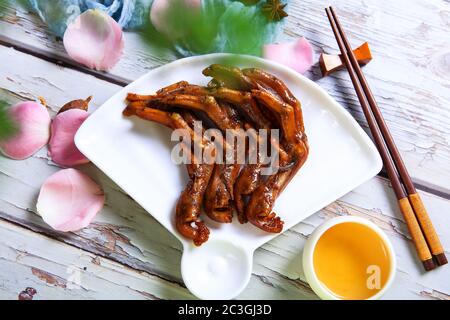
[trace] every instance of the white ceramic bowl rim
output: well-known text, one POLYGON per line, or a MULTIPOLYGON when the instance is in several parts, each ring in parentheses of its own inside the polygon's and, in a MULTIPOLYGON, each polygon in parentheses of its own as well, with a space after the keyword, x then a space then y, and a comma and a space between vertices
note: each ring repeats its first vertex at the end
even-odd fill
POLYGON ((364 218, 353 216, 341 216, 328 220, 315 229, 309 238, 305 246, 303 254, 303 268, 308 282, 317 295, 323 299, 336 300, 341 300, 336 296, 325 286, 321 282, 318 278, 314 270, 313 259, 314 251, 318 241, 324 233, 332 227, 342 223, 352 222, 361 224, 368 227, 377 233, 386 245, 391 262, 391 266, 389 276, 383 288, 374 295, 367 299, 370 300, 375 300, 380 298, 390 287, 395 277, 396 269, 396 256, 392 244, 384 231, 372 222, 364 218))

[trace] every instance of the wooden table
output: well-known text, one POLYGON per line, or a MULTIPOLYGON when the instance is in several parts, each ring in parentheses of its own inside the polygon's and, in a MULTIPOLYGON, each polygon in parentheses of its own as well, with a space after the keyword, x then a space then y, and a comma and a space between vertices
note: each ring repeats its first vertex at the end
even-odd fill
MULTIPOLYGON (((108 178, 91 164, 81 168, 102 185, 107 195, 106 206, 91 225, 80 232, 65 234, 52 231, 36 213, 35 203, 39 189, 44 180, 59 169, 47 156, 47 149, 24 161, 15 161, 0 157, 0 298, 17 299, 19 293, 27 287, 36 289, 35 299, 194 299, 183 284, 180 274, 181 244, 108 178)), ((450 3, 445 0, 421 1, 348 0, 333 2, 354 45, 369 41, 375 58, 364 70, 411 174, 418 187, 449 256, 450 241, 450 3)), ((450 266, 425 274, 422 270, 389 183, 382 173, 257 250, 251 280, 247 288, 239 297, 243 299, 317 299, 305 281, 300 262, 302 248, 309 234, 326 219, 342 215, 355 215, 370 219, 383 229, 393 242, 398 260, 398 270, 394 285, 384 297, 394 299, 450 299, 450 266)), ((22 8, 9 6, 0 18, 0 97, 11 102, 45 97, 53 114, 67 101, 94 95, 92 107, 96 108, 123 86, 154 68, 177 58, 170 52, 152 54, 155 50, 142 44, 139 34, 127 32, 125 55, 118 65, 109 73, 92 72, 75 64, 68 59, 61 43, 48 33, 40 20, 22 8)), ((337 52, 337 47, 324 12, 324 3, 312 0, 294 0, 285 31, 287 38, 307 37, 312 43, 317 55, 322 51, 337 52)), ((342 72, 321 80, 319 68, 315 67, 307 76, 316 81, 353 114, 363 127, 367 127, 347 74, 342 72)))

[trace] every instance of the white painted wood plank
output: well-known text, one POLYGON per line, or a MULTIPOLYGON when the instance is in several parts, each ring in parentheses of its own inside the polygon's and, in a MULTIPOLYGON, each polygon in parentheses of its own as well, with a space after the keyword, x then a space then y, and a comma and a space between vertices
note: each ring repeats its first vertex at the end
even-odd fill
MULTIPOLYGON (((363 41, 369 40, 375 59, 364 69, 389 126, 414 180, 423 185, 450 194, 450 171, 448 167, 450 160, 450 89, 450 36, 448 38, 450 2, 443 0, 434 0, 430 1, 412 0, 393 1, 385 0, 336 0, 331 2, 336 8, 343 24, 353 44, 356 45, 363 41)), ((46 55, 66 59, 62 44, 46 31, 45 26, 37 19, 19 7, 11 9, 0 19, 1 37, 40 52, 46 55)), ((324 50, 328 52, 337 52, 337 47, 324 12, 325 3, 312 0, 293 1, 285 32, 287 38, 296 38, 304 35, 311 41, 317 54, 324 50)), ((140 37, 134 33, 126 33, 126 53, 123 59, 108 75, 120 81, 132 81, 149 70, 175 58, 170 52, 161 53, 143 45, 140 37)), ((365 127, 365 122, 347 74, 343 71, 329 78, 317 80, 319 84, 351 111, 361 124, 365 127)), ((316 66, 308 75, 311 79, 319 79, 321 74, 316 66)))
MULTIPOLYGON (((35 201, 40 186, 45 179, 60 168, 49 162, 45 149, 26 161, 15 161, 0 157, 0 216, 36 231, 51 235, 59 240, 161 278, 165 281, 181 285, 180 270, 181 247, 178 241, 104 175, 91 165, 83 166, 82 170, 88 173, 101 184, 107 194, 107 205, 89 227, 77 233, 63 234, 53 233, 35 213, 35 201)), ((399 273, 395 284, 386 297, 393 298, 449 298, 450 288, 448 268, 441 268, 426 275, 422 274, 404 224, 401 219, 389 185, 384 179, 377 178, 358 188, 349 194, 261 248, 255 253, 254 273, 249 286, 240 298, 259 298, 298 299, 315 297, 305 283, 300 262, 301 251, 305 240, 312 230, 326 219, 337 215, 348 214, 361 215, 371 219, 386 231, 394 243, 399 261, 399 273)), ((34 57, 0 46, 0 56, 5 65, 0 70, 1 95, 10 100, 36 98, 39 94, 47 98, 53 113, 61 105, 70 100, 90 95, 95 88, 94 108, 103 102, 120 87, 73 70, 62 68, 34 57)), ((450 201, 425 193, 424 198, 446 249, 449 253, 450 243, 449 216, 444 214, 450 207, 450 201)), ((20 292, 26 285, 20 275, 12 275, 20 292)), ((15 270, 9 263, 8 270, 15 270)))

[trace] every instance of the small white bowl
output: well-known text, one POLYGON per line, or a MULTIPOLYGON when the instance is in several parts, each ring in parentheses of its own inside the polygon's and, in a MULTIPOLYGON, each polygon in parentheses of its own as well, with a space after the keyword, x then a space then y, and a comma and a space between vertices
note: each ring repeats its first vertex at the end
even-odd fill
POLYGON ((319 297, 324 300, 342 300, 336 296, 327 288, 320 281, 315 273, 313 261, 314 252, 318 241, 325 232, 335 225, 349 222, 358 223, 368 227, 377 233, 386 245, 391 263, 390 273, 384 287, 374 295, 367 299, 370 300, 375 300, 380 298, 390 287, 394 279, 396 271, 396 259, 392 244, 384 232, 377 226, 373 223, 363 218, 352 216, 344 216, 331 219, 319 226, 311 235, 305 245, 303 253, 303 269, 307 280, 310 286, 319 297))

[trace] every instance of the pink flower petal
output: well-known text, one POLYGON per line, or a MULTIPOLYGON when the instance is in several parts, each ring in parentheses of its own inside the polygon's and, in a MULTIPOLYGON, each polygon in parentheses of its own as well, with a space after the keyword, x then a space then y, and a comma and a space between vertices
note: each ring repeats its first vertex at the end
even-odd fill
POLYGON ((51 136, 49 144, 49 154, 53 161, 58 164, 63 166, 70 167, 90 162, 78 149, 75 145, 74 138, 76 133, 84 121, 89 117, 89 113, 80 109, 71 109, 58 114, 53 121, 51 127, 51 136))
POLYGON ((37 210, 45 222, 50 225, 53 229, 66 232, 79 230, 87 226, 101 209, 104 205, 105 199, 104 193, 98 185, 86 175, 75 169, 64 169, 54 174, 44 182, 40 191, 37 203, 37 210))
POLYGON ((50 116, 45 106, 35 102, 28 101, 26 102, 22 102, 10 108, 9 113, 18 127, 18 133, 12 137, 0 142, 0 152, 6 156, 18 160, 22 160, 31 156, 48 143, 50 132, 50 125, 51 121, 50 116))
POLYGON ((201 9, 202 1, 200 0, 181 0, 177 1, 169 0, 154 0, 151 8, 150 15, 150 19, 153 25, 157 31, 163 34, 171 39, 176 39, 183 35, 184 31, 183 29, 184 27, 182 22, 178 21, 173 21, 173 17, 171 17, 174 13, 187 11, 188 12, 197 12, 201 9))
POLYGON ((101 70, 109 70, 119 61, 122 55, 124 46, 124 40, 122 30, 119 24, 112 18, 101 10, 87 10, 68 26, 63 39, 65 48, 70 57, 76 61, 92 69, 101 70))
POLYGON ((309 41, 302 37, 295 41, 286 43, 265 45, 263 49, 263 57, 267 59, 272 60, 289 67, 302 74, 311 68, 314 58, 314 53, 311 45, 309 41))

